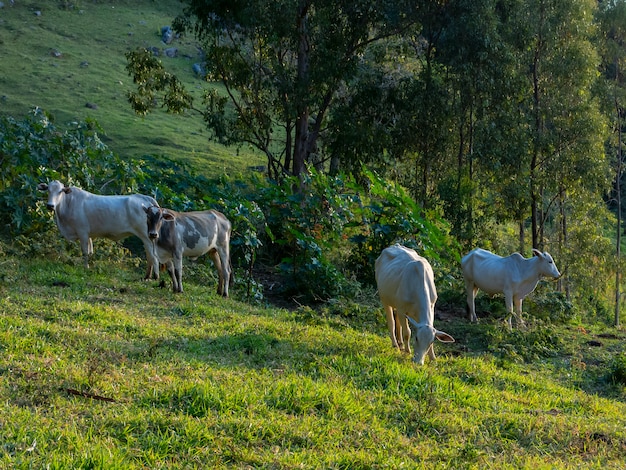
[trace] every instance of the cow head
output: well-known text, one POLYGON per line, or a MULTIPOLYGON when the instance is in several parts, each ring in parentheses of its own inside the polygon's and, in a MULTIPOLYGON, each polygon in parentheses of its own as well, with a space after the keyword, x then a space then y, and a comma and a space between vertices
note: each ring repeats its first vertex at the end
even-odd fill
POLYGON ((536 249, 532 249, 533 255, 539 259, 539 274, 548 277, 557 278, 561 276, 551 255, 547 252, 542 252, 536 249))
POLYGON ((71 193, 71 188, 66 186, 59 181, 55 180, 48 184, 44 183, 40 183, 38 186, 39 190, 48 192, 48 198, 47 207, 50 211, 54 211, 55 209, 60 203, 64 195, 71 193))
POLYGON ((158 240, 161 227, 164 221, 175 221, 175 216, 165 209, 153 205, 149 207, 142 206, 147 215, 147 225, 148 235, 150 239, 154 241, 158 240))
MULTIPOLYGON (((414 336, 415 340, 414 355, 413 361, 420 365, 424 364, 426 354, 429 353, 431 347, 435 340, 438 340, 442 342, 455 342, 454 338, 448 334, 442 331, 436 329, 431 325, 424 323, 418 323, 413 319, 407 315, 407 318, 414 328, 414 336)), ((434 353, 430 353, 430 357, 434 359, 434 353)))

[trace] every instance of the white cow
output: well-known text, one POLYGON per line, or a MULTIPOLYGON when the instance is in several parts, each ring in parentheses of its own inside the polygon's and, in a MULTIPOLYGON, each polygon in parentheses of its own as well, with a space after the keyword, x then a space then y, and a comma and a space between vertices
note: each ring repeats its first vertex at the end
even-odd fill
POLYGON ((54 212, 54 219, 61 234, 69 241, 79 240, 84 260, 85 267, 89 268, 89 256, 93 254, 93 245, 92 238, 106 238, 114 240, 120 240, 129 236, 134 235, 141 239, 145 248, 148 266, 145 278, 148 279, 154 275, 157 279, 159 274, 157 261, 153 251, 153 245, 146 231, 146 221, 143 206, 157 204, 154 198, 140 194, 113 196, 96 195, 82 189, 73 186, 69 187, 56 180, 47 184, 42 182, 38 186, 39 190, 48 192, 47 208, 54 212))
POLYGON ((466 289, 470 320, 474 323, 477 319, 475 312, 475 297, 479 289, 490 295, 503 293, 508 314, 507 319, 508 327, 512 328, 512 316, 516 313, 518 322, 523 324, 522 315, 522 300, 534 290, 539 280, 543 276, 558 278, 560 274, 550 254, 533 248, 533 257, 528 259, 524 258, 518 253, 514 253, 507 257, 502 257, 480 248, 476 248, 463 257, 461 263, 466 289))
POLYGON ((432 268, 426 259, 420 256, 413 250, 397 244, 383 250, 375 263, 375 273, 379 295, 385 311, 390 335, 393 347, 398 348, 410 354, 410 342, 411 332, 409 325, 409 320, 415 329, 415 350, 413 360, 422 366, 427 352, 431 359, 435 359, 433 344, 436 339, 443 342, 454 342, 453 338, 448 334, 433 327, 434 317, 434 309, 437 296, 432 268))

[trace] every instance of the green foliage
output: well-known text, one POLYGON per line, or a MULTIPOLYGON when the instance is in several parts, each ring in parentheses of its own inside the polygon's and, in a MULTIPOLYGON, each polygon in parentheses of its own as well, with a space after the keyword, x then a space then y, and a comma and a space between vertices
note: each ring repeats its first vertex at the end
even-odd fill
POLYGON ((497 354, 503 359, 508 361, 532 363, 540 360, 556 356, 563 346, 560 333, 559 328, 540 322, 533 322, 533 326, 527 329, 515 329, 509 333, 502 325, 497 328, 493 328, 489 330, 489 336, 490 350, 497 354))
POLYGON ((137 91, 128 92, 128 99, 133 110, 140 115, 146 115, 158 105, 157 95, 161 94, 161 101, 168 112, 179 114, 193 107, 193 97, 185 90, 184 86, 175 75, 165 71, 162 63, 152 52, 144 48, 140 48, 126 53, 127 64, 126 68, 137 86, 137 91))
POLYGON ((49 216, 40 202, 41 196, 37 190, 37 183, 57 179, 67 184, 77 184, 88 190, 92 190, 105 194, 123 194, 138 190, 144 178, 140 161, 123 160, 110 151, 100 138, 100 129, 95 121, 77 122, 71 124, 66 130, 58 129, 45 111, 36 108, 22 122, 10 117, 0 117, 0 194, 2 202, 0 209, 8 222, 7 226, 13 234, 29 234, 48 226, 49 216))
POLYGON ((566 324, 574 318, 575 310, 571 301, 561 292, 550 290, 546 292, 538 289, 533 292, 533 295, 524 301, 524 308, 532 318, 536 318, 548 323, 556 325, 561 325, 566 324))
POLYGON ((312 170, 304 179, 296 178, 289 178, 278 184, 271 183, 255 188, 254 199, 262 206, 267 224, 265 262, 271 265, 277 265, 279 272, 283 274, 283 293, 287 296, 303 296, 304 301, 313 301, 325 300, 349 293, 349 283, 342 272, 336 267, 332 257, 338 243, 342 243, 342 234, 346 225, 352 218, 352 195, 345 191, 344 179, 340 177, 330 177, 312 170), (304 189, 293 191, 302 185, 304 189))
POLYGON ((362 171, 367 179, 367 193, 357 185, 352 186, 358 198, 355 208, 354 233, 349 240, 355 245, 351 248, 347 264, 352 271, 359 274, 359 278, 371 283, 375 282, 373 268, 376 259, 383 249, 395 243, 399 243, 414 249, 431 262, 437 264, 443 260, 454 262, 459 257, 454 241, 448 236, 445 222, 432 211, 426 212, 418 206, 406 191, 399 185, 390 182, 363 167, 362 171))
POLYGON ((622 353, 615 356, 610 362, 608 366, 609 369, 607 377, 611 383, 626 386, 626 353, 622 353))

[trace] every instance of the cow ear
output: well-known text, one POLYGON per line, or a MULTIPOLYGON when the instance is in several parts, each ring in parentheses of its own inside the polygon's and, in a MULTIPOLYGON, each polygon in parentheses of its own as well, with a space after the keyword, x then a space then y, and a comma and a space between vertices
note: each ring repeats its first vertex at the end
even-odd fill
POLYGON ((48 185, 45 183, 39 183, 38 185, 38 189, 41 191, 47 191, 48 189, 48 185))
POLYGON ((67 186, 66 186, 63 188, 63 192, 66 194, 68 194, 72 192, 71 188, 67 186))
POLYGON ((542 252, 534 248, 532 250, 533 256, 542 257, 542 252))
POLYGON ((142 208, 146 214, 148 214, 149 208, 147 207, 143 204, 142 203, 142 208))
POLYGON ((454 338, 448 334, 442 331, 438 330, 436 330, 435 335, 436 339, 442 342, 446 343, 455 342, 454 338))
POLYGON ((170 213, 166 211, 163 211, 162 213, 163 219, 167 221, 171 221, 175 220, 175 217, 170 213))

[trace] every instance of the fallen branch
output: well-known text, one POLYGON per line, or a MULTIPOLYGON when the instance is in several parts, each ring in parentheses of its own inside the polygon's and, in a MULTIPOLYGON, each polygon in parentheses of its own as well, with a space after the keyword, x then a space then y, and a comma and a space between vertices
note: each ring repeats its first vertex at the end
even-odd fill
POLYGON ((101 396, 93 394, 87 392, 83 392, 75 389, 70 388, 66 388, 65 390, 68 394, 92 399, 97 400, 108 402, 118 402, 115 399, 101 396))

